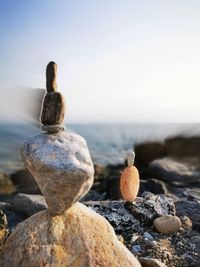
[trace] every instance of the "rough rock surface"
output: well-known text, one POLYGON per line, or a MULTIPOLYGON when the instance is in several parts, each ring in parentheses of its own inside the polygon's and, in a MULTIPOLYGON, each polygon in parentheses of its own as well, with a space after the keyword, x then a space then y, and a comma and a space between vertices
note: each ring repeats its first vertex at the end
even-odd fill
POLYGON ((21 156, 25 165, 35 179, 47 203, 49 210, 52 214, 60 214, 70 207, 87 193, 91 187, 93 182, 94 169, 88 148, 84 139, 75 133, 60 132, 56 134, 46 134, 42 133, 28 138, 21 147, 21 156))
POLYGON ((140 225, 151 225, 154 219, 160 216, 165 215, 175 215, 175 207, 172 201, 168 198, 163 195, 159 195, 157 196, 146 192, 143 198, 137 198, 135 202, 132 203, 123 201, 93 201, 85 202, 84 204, 91 208, 103 216, 111 223, 115 230, 117 234, 127 233, 131 233, 134 231, 139 231, 140 225))
POLYGON ((112 227, 105 219, 80 203, 76 203, 73 207, 66 211, 63 215, 51 216, 48 211, 43 211, 34 215, 19 225, 13 233, 9 236, 4 245, 0 259, 0 267, 28 267, 45 266, 86 267, 91 266, 100 267, 141 267, 140 263, 136 259, 117 238, 112 227))

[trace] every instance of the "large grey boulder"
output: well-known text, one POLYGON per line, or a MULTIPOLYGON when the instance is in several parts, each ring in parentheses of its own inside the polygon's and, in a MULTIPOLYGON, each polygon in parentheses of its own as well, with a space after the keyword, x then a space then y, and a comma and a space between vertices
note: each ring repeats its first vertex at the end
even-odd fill
POLYGON ((74 133, 64 132, 60 132, 55 134, 48 134, 44 133, 38 134, 27 139, 23 144, 20 151, 22 160, 27 168, 35 179, 45 199, 50 212, 53 214, 61 214, 70 207, 87 193, 93 184, 94 168, 86 142, 82 137, 74 133))
POLYGON ((191 162, 177 160, 173 158, 172 158, 164 157, 166 158, 157 159, 153 161, 149 164, 148 171, 148 173, 154 177, 167 182, 172 182, 177 181, 186 184, 192 183, 191 182, 200 180, 200 169, 196 166, 190 163, 191 162))

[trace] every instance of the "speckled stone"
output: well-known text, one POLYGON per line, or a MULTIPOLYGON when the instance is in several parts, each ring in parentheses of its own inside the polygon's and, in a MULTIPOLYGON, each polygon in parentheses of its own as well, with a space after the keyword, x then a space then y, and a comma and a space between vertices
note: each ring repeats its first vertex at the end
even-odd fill
POLYGON ((141 267, 140 263, 124 245, 118 240, 112 227, 101 215, 97 214, 82 204, 76 203, 74 206, 61 215, 51 217, 48 211, 42 211, 32 216, 19 225, 9 236, 4 245, 0 260, 0 267, 34 267, 38 266, 67 267, 95 267, 99 266, 104 267, 141 267))
POLYGON ((49 211, 53 214, 60 214, 69 208, 86 194, 93 184, 94 168, 86 142, 82 137, 74 133, 62 132, 54 134, 46 134, 44 133, 38 134, 27 139, 23 144, 20 151, 22 160, 27 168, 33 176, 45 198, 49 211))

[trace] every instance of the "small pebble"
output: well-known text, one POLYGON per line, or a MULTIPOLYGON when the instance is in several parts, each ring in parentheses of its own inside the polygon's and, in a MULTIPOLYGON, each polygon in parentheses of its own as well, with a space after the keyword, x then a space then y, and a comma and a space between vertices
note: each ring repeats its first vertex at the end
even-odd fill
POLYGON ((182 227, 186 230, 192 230, 192 222, 189 217, 185 216, 183 216, 179 219, 181 219, 182 227))
POLYGON ((152 246, 157 246, 157 242, 154 240, 151 242, 152 246))
POLYGON ((153 241, 154 239, 154 238, 150 233, 146 232, 143 234, 143 237, 148 240, 153 241))
POLYGON ((134 253, 140 253, 142 249, 141 246, 142 245, 133 245, 131 251, 134 253))
POLYGON ((159 217, 154 220, 153 224, 156 230, 160 233, 167 234, 174 233, 180 230, 181 226, 181 222, 179 218, 176 216, 168 215, 163 216, 159 217))
POLYGON ((132 244, 140 237, 136 234, 133 234, 131 239, 130 242, 132 244))

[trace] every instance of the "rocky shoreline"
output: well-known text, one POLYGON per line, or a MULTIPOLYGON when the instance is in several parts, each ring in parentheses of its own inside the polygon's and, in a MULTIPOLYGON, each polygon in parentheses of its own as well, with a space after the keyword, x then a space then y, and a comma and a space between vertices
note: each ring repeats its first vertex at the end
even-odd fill
MULTIPOLYGON (((154 143, 139 144, 135 146, 136 158, 136 165, 139 170, 141 180, 139 196, 134 204, 129 203, 122 201, 119 189, 119 176, 125 165, 109 166, 103 167, 95 164, 95 170, 94 183, 91 190, 81 201, 87 206, 103 216, 108 220, 113 227, 118 237, 135 256, 140 259, 142 266, 165 266, 163 265, 146 265, 151 261, 148 257, 158 260, 167 266, 174 267, 182 266, 183 267, 196 267, 200 266, 200 161, 200 138, 196 137, 192 138, 178 137, 165 140, 164 143, 154 143), (166 235, 157 232, 153 226, 153 220, 158 216, 176 214, 181 220, 182 226, 179 232, 166 235)), ((46 203, 36 183, 29 172, 22 170, 10 176, 0 174, 0 208, 7 217, 7 224, 2 216, 0 221, 2 230, 1 245, 9 233, 13 231, 17 224, 39 211, 46 209, 46 203)))

